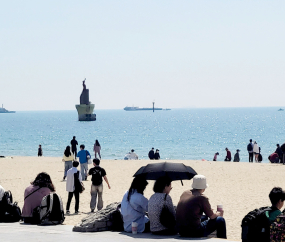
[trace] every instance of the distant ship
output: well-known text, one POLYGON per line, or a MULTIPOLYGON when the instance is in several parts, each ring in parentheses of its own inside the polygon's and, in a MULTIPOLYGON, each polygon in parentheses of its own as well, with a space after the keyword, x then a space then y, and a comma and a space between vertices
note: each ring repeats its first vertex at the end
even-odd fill
POLYGON ((281 108, 277 111, 283 111, 285 110, 281 108))
POLYGON ((3 105, 2 103, 2 108, 0 108, 0 113, 15 113, 15 111, 9 111, 4 108, 3 109, 3 105))
POLYGON ((172 110, 170 109, 156 108, 145 108, 133 107, 129 107, 127 106, 123 109, 126 111, 147 111, 145 110, 151 111, 156 110, 154 111, 159 110, 172 110))

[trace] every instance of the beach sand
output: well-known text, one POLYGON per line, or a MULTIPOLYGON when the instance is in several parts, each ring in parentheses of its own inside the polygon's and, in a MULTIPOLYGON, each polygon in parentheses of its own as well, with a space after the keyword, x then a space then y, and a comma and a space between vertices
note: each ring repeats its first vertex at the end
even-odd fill
MULTIPOLYGON (((278 164, 238 163, 226 162, 198 161, 186 160, 172 160, 169 162, 181 162, 192 167, 199 174, 206 175, 209 186, 204 193, 209 199, 213 209, 216 210, 217 204, 222 204, 225 212, 224 215, 227 225, 227 231, 228 239, 240 241, 241 229, 241 220, 251 210, 264 206, 271 205, 268 196, 271 189, 275 186, 279 186, 285 188, 285 166, 278 164)), ((7 190, 11 190, 15 201, 17 201, 22 209, 25 189, 38 173, 44 171, 49 173, 56 188, 56 192, 62 197, 65 209, 68 194, 65 189, 66 182, 62 181, 63 175, 64 164, 61 157, 13 157, 13 159, 7 158, 1 158, 0 161, 1 168, 0 173, 0 184, 7 190)), ((131 161, 121 160, 102 160, 101 165, 106 171, 111 187, 109 190, 104 181, 104 189, 103 193, 104 207, 113 202, 120 202, 124 193, 129 187, 133 178, 133 174, 141 167, 149 163, 156 163, 156 161, 142 160, 131 161)), ((90 213, 90 192, 91 180, 88 176, 88 181, 84 181, 86 190, 80 196, 80 215, 74 215, 74 197, 71 205, 71 215, 66 216, 65 224, 74 225, 80 222, 86 215, 90 213)), ((184 180, 184 187, 179 180, 172 183, 173 188, 170 194, 175 205, 176 205, 182 192, 190 188, 192 181, 184 180)), ((154 182, 150 180, 144 194, 148 199, 153 193, 152 188, 154 182)))

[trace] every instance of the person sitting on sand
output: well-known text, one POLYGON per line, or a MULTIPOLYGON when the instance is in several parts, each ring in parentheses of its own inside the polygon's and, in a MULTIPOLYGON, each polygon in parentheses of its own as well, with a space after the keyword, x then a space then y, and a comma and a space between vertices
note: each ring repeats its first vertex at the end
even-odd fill
POLYGON ((133 148, 129 154, 129 160, 138 160, 138 156, 134 151, 134 150, 133 148))
POLYGON ((154 148, 153 148, 149 151, 148 156, 151 161, 152 160, 154 159, 154 148))
POLYGON ((24 203, 22 211, 22 215, 24 223, 28 223, 35 224, 37 223, 36 218, 33 217, 33 211, 36 207, 40 206, 43 198, 44 197, 52 192, 55 192, 55 188, 49 175, 50 174, 44 173, 46 172, 42 172, 38 174, 33 182, 31 182, 31 185, 26 188, 24 194, 24 203))
POLYGON ((224 161, 231 161, 231 152, 227 149, 229 148, 225 148, 225 149, 227 153, 227 154, 224 161))
POLYGON ((268 158, 271 163, 278 163, 279 161, 279 157, 277 153, 272 153, 268 158))
POLYGON ((241 150, 237 149, 236 151, 236 155, 235 153, 233 162, 239 162, 240 161, 239 152, 241 150))
POLYGON ((281 148, 279 144, 275 145, 277 146, 275 153, 277 153, 279 157, 280 163, 282 163, 282 159, 283 153, 281 148))
POLYGON ((138 224, 137 229, 138 233, 146 232, 150 232, 150 227, 149 218, 145 215, 148 210, 148 199, 143 196, 143 193, 148 183, 144 178, 140 177, 135 177, 133 180, 131 185, 128 191, 124 194, 123 199, 121 203, 121 213, 123 217, 124 227, 125 232, 132 232, 132 222, 136 222, 138 224))
POLYGON ((85 150, 85 145, 81 144, 83 145, 80 145, 80 150, 77 155, 77 157, 79 157, 80 166, 81 174, 83 180, 87 180, 88 170, 88 159, 91 159, 91 156, 88 150, 85 150))
POLYGON ((218 211, 214 213, 209 202, 209 199, 205 196, 203 194, 208 185, 206 182, 206 177, 202 175, 195 175, 193 179, 192 190, 188 190, 184 192, 181 196, 177 206, 176 213, 176 220, 178 231, 181 236, 188 237, 205 237, 207 236, 216 230, 217 232, 217 237, 226 239, 226 225, 223 216, 224 211, 222 210, 218 211), (202 216, 203 212, 206 215, 202 216))
POLYGON ((219 154, 217 151, 214 156, 213 161, 217 161, 217 157, 219 154))
POLYGON ((154 155, 154 159, 157 160, 161 159, 160 158, 159 149, 156 149, 156 151, 154 155))
POLYGON ((72 168, 72 163, 74 159, 74 155, 73 154, 70 150, 70 146, 67 146, 64 152, 64 154, 62 160, 64 163, 64 167, 65 167, 64 171, 64 175, 63 180, 65 180, 67 173, 68 170, 72 168))
POLYGON ((171 180, 170 178, 166 176, 161 176, 163 177, 158 178, 155 183, 153 189, 154 193, 150 198, 148 204, 148 212, 150 223, 150 229, 153 234, 162 235, 170 235, 177 234, 175 227, 174 229, 175 224, 173 224, 173 228, 168 228, 161 224, 160 219, 160 215, 164 205, 166 205, 171 213, 172 213, 174 220, 175 218, 175 210, 173 205, 172 200, 169 194, 172 188, 171 184, 171 180))
POLYGON ((79 182, 82 182, 82 178, 81 174, 77 169, 78 165, 79 167, 79 162, 77 161, 73 161, 73 166, 72 168, 68 170, 67 174, 66 189, 67 193, 68 191, 68 199, 66 207, 66 214, 70 214, 70 212, 69 210, 71 201, 74 194, 75 200, 75 214, 78 214, 79 212, 79 190, 78 192, 75 188, 75 179, 79 179, 79 182))

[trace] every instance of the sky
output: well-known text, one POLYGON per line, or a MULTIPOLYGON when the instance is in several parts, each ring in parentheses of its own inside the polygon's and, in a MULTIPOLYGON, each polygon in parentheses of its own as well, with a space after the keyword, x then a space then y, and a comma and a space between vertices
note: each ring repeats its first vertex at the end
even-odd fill
POLYGON ((127 106, 151 107, 153 100, 158 108, 254 107, 285 106, 284 89, 285 59, 285 33, 284 29, 285 19, 285 1, 241 0, 237 1, 231 0, 184 0, 128 0, 80 1, 68 0, 54 1, 10 0, 1 2, 0 15, 0 103, 10 110, 22 111, 35 110, 74 110, 82 90, 82 80, 86 79, 86 84, 90 94, 90 101, 95 104, 95 109, 122 109, 127 106))

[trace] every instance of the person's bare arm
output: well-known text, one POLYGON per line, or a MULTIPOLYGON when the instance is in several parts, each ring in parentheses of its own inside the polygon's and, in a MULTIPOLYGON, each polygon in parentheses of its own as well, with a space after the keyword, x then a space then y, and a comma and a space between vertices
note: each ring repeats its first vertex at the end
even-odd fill
POLYGON ((103 177, 108 186, 109 189, 111 189, 111 188, 108 181, 107 176, 105 176, 103 177))

